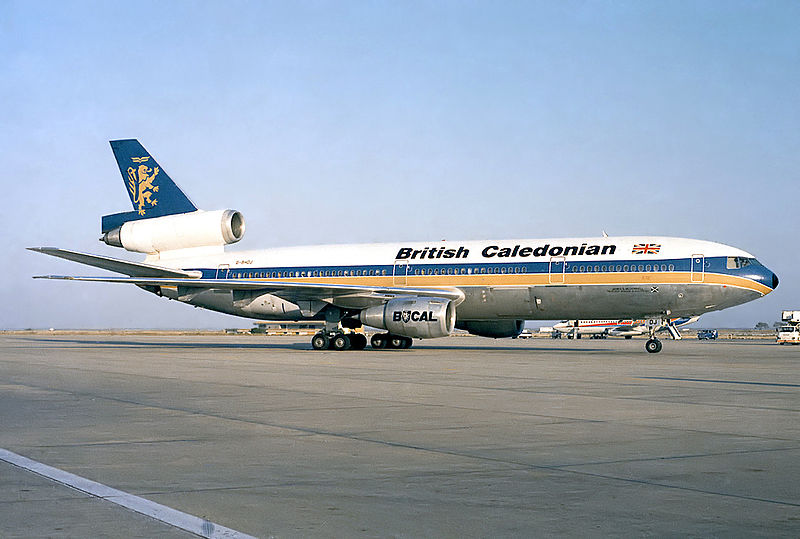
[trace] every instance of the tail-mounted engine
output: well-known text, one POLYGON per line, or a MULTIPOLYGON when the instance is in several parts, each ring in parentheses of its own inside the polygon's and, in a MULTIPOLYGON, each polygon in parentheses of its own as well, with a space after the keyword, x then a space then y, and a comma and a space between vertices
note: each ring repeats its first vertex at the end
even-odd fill
POLYGON ((144 253, 150 253, 198 247, 221 246, 237 242, 242 239, 245 231, 245 223, 241 212, 230 210, 204 211, 200 210, 192 212, 125 222, 120 226, 105 233, 101 240, 109 245, 124 248, 129 251, 144 253))
POLYGON ((374 327, 388 330, 390 333, 402 336, 418 338, 434 338, 447 336, 454 330, 456 315, 455 306, 451 300, 439 298, 425 297, 394 298, 383 305, 368 308, 360 312, 360 321, 364 324, 374 327))

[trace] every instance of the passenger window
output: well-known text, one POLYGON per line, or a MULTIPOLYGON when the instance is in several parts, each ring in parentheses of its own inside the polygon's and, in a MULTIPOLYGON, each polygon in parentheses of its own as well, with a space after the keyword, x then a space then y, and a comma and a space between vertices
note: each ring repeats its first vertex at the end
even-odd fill
POLYGON ((669 267, 669 271, 674 271, 674 267, 675 268, 673 264, 669 264, 668 269, 669 267))
POLYGON ((645 271, 650 272, 651 270, 651 265, 649 264, 647 264, 645 268, 645 271))
POLYGON ((597 265, 594 266, 594 271, 597 272, 599 272, 599 266, 597 265))
POLYGON ((627 264, 623 266, 623 271, 627 272, 628 270, 628 266, 627 264))

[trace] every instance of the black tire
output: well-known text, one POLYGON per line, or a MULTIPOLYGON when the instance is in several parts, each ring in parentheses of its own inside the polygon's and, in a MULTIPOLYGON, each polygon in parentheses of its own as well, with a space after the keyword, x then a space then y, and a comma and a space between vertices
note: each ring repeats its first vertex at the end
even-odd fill
POLYGON ((629 335, 624 337, 626 338, 624 339, 628 340, 632 339, 632 336, 629 335))
POLYGON ((657 353, 661 351, 662 347, 662 343, 657 339, 648 339, 645 346, 647 353, 657 353))
POLYGON ((396 349, 400 349, 405 348, 404 344, 406 338, 401 336, 391 335, 388 340, 388 348, 396 349))
POLYGON ((313 350, 325 350, 329 348, 330 341, 326 335, 322 333, 316 333, 312 338, 311 342, 313 350))
POLYGON ((338 351, 343 351, 347 350, 351 348, 351 342, 349 337, 345 334, 339 334, 335 335, 331 341, 331 349, 338 351))
POLYGON ((350 335, 351 349, 354 350, 364 350, 367 344, 367 339, 365 335, 356 333, 350 335))
POLYGON ((375 334, 370 338, 370 343, 373 349, 382 349, 386 348, 387 343, 387 339, 385 334, 375 334))
POLYGON ((408 337, 404 337, 405 341, 403 347, 405 349, 410 349, 413 343, 413 339, 408 337))

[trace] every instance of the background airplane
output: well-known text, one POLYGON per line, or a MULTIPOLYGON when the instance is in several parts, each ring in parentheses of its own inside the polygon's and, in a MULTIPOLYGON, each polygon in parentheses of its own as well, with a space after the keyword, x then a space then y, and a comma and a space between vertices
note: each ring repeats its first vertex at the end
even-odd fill
MULTIPOLYGON (((579 338, 583 335, 598 335, 630 338, 650 333, 646 319, 632 320, 618 320, 568 320, 562 321, 552 326, 554 331, 579 338)), ((668 324, 662 324, 655 331, 670 331, 670 328, 677 328, 697 322, 699 317, 671 318, 668 324)), ((675 339, 681 339, 680 333, 670 334, 675 339)))

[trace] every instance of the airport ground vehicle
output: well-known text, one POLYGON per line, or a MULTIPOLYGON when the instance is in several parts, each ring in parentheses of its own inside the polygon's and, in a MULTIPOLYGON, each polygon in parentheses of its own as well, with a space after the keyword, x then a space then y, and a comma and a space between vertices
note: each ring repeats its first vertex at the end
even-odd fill
POLYGON ((778 328, 776 338, 778 344, 800 344, 800 310, 784 310, 782 313, 782 319, 783 325, 778 328))
POLYGON ((697 340, 716 340, 718 337, 718 331, 715 329, 704 329, 706 330, 701 330, 697 332, 697 340))
MULTIPOLYGON (((367 325, 386 331, 370 337, 373 349, 410 347, 413 339, 446 337, 459 328, 477 336, 496 338, 517 337, 528 320, 587 319, 644 320, 647 352, 658 353, 663 345, 655 334, 661 327, 678 336, 675 319, 692 317, 752 301, 772 292, 779 285, 777 276, 746 251, 727 245, 701 240, 647 235, 471 241, 447 241, 305 246, 226 252, 224 247, 242 240, 245 232, 244 216, 233 209, 210 211, 199 210, 136 139, 110 141, 133 211, 104 215, 100 222, 103 243, 147 256, 143 263, 49 247, 30 248, 37 252, 116 272, 125 276, 86 277, 45 275, 38 278, 132 284, 159 296, 219 312, 260 320, 323 322, 324 328, 310 341, 314 350, 364 349, 367 339, 352 331, 367 325)), ((339 208, 330 210, 337 223, 359 226, 356 217, 339 208)), ((409 214, 408 208, 396 208, 386 201, 388 217, 396 219, 409 214)))

